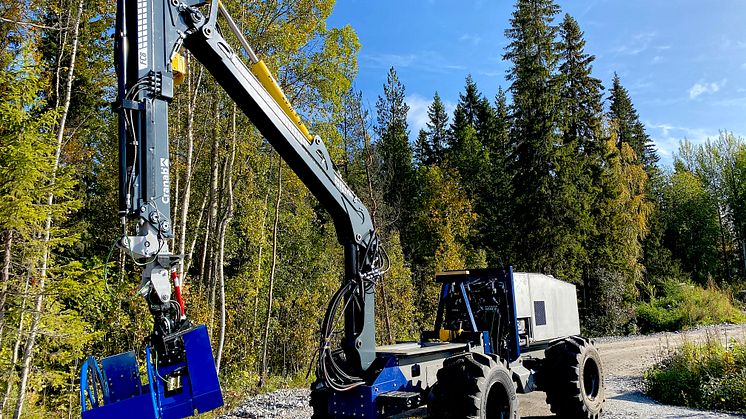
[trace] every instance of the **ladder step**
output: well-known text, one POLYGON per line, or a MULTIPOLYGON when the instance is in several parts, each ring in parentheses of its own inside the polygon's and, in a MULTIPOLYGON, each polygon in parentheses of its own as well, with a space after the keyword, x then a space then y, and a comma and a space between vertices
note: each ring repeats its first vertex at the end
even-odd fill
POLYGON ((379 405, 402 409, 410 409, 419 406, 421 403, 421 396, 419 392, 399 391, 392 391, 380 394, 377 398, 379 405))

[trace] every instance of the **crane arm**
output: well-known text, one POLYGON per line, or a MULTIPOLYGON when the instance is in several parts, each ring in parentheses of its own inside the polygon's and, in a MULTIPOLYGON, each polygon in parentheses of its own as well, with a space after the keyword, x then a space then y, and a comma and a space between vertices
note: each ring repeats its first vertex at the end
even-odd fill
POLYGON ((361 376, 375 358, 374 285, 382 272, 385 256, 374 230, 368 210, 347 185, 336 170, 326 147, 319 137, 311 137, 264 64, 256 56, 218 0, 211 0, 207 15, 201 12, 207 3, 199 0, 118 0, 115 40, 115 52, 118 81, 118 99, 115 106, 119 116, 120 188, 120 214, 125 229, 119 245, 144 266, 140 289, 156 321, 152 339, 161 359, 179 355, 179 340, 170 339, 188 324, 171 297, 170 273, 182 257, 171 252, 169 242, 173 237, 170 215, 170 157, 168 149, 168 106, 173 97, 175 84, 184 74, 180 48, 186 48, 204 66, 330 214, 335 226, 338 241, 344 248, 345 272, 342 286, 329 305, 322 327, 318 370, 331 388, 348 389, 362 382, 361 376), (219 11, 249 54, 252 63, 250 69, 220 33, 217 24, 219 11), (344 335, 341 352, 333 351, 330 343, 338 310, 344 310, 344 335), (135 234, 129 234, 127 226, 134 220, 137 225, 135 234))

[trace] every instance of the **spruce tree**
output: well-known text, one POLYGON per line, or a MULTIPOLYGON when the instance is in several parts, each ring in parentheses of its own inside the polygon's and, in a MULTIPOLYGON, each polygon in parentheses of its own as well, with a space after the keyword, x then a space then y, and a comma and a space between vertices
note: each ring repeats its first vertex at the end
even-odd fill
POLYGON ((382 186, 384 202, 389 210, 386 218, 407 238, 403 228, 407 223, 411 203, 410 199, 413 194, 413 154, 409 142, 408 136, 407 115, 409 108, 405 101, 405 88, 399 80, 395 69, 391 67, 384 88, 384 96, 379 96, 376 104, 377 114, 377 123, 375 130, 378 137, 377 148, 381 161, 379 174, 382 186))
POLYGON ((488 266, 501 266, 509 261, 510 246, 512 231, 510 220, 511 210, 511 175, 508 165, 510 154, 508 145, 510 128, 510 120, 505 92, 499 87, 494 108, 483 100, 478 129, 478 133, 484 144, 486 159, 486 171, 481 177, 482 183, 478 208, 477 231, 480 246, 486 250, 488 266))
POLYGON ((637 156, 637 161, 643 164, 649 176, 654 175, 657 170, 656 164, 659 160, 659 158, 649 136, 648 136, 633 104, 628 91, 622 85, 619 77, 615 72, 610 93, 610 109, 608 115, 609 118, 615 121, 618 148, 625 142, 631 146, 637 156))
POLYGON ((602 86, 600 81, 591 75, 594 56, 586 53, 584 49, 585 45, 584 35, 575 19, 567 13, 561 26, 561 63, 560 68, 561 82, 560 93, 562 104, 563 142, 567 144, 573 143, 591 157, 603 146, 599 137, 601 133, 602 103, 602 86))
POLYGON ((414 160, 418 166, 429 166, 433 164, 432 156, 433 152, 432 147, 429 141, 427 132, 423 129, 421 129, 418 134, 417 141, 416 139, 413 151, 414 155, 414 160))
POLYGON ((468 75, 465 82, 465 92, 459 94, 459 101, 454 112, 453 122, 450 128, 451 134, 448 141, 449 153, 454 154, 462 153, 462 143, 464 130, 468 127, 476 128, 482 102, 482 95, 479 93, 478 88, 471 75, 468 75))
POLYGON ((426 125, 427 129, 420 132, 416 145, 416 152, 419 163, 429 166, 443 164, 448 138, 448 120, 449 118, 442 100, 437 91, 434 96, 433 101, 428 108, 428 121, 426 125))
POLYGON ((442 164, 445 157, 444 155, 448 139, 448 126, 449 118, 444 105, 437 91, 434 96, 433 102, 428 109, 428 115, 429 121, 427 124, 429 140, 432 146, 433 154, 432 156, 433 164, 442 164))
POLYGON ((555 227, 562 234, 554 253, 560 257, 555 263, 565 278, 579 282, 588 263, 587 243, 594 228, 591 209, 595 197, 600 167, 602 100, 600 81, 591 75, 592 65, 595 57, 585 52, 583 34, 574 18, 566 14, 560 28, 561 41, 560 46, 559 87, 561 120, 560 125, 562 138, 556 153, 556 172, 553 202, 563 211, 555 213, 555 227))
POLYGON ((509 146, 511 123, 511 118, 505 92, 502 87, 499 86, 495 101, 495 142, 492 146, 491 153, 493 155, 500 155, 504 157, 507 157, 509 153, 509 146))
MULTIPOLYGON (((486 158, 482 135, 485 135, 486 127, 490 124, 485 120, 492 117, 491 109, 483 110, 484 99, 471 76, 467 76, 464 93, 459 95, 459 101, 454 112, 454 121, 450 128, 448 156, 449 165, 456 170, 461 178, 462 185, 470 195, 478 194, 482 188, 481 181, 482 175, 486 169, 486 158)), ((488 101, 486 106, 490 108, 488 101)))
POLYGON ((559 58, 555 38, 558 28, 552 23, 560 8, 551 0, 518 0, 511 21, 511 27, 504 33, 510 41, 503 58, 514 64, 506 76, 511 83, 513 125, 511 131, 511 147, 515 150, 510 160, 513 179, 513 212, 516 261, 523 270, 548 271, 552 269, 554 248, 560 238, 553 224, 553 213, 561 209, 555 207, 552 198, 556 172, 555 147, 559 140, 557 133, 559 93, 555 75, 559 58))

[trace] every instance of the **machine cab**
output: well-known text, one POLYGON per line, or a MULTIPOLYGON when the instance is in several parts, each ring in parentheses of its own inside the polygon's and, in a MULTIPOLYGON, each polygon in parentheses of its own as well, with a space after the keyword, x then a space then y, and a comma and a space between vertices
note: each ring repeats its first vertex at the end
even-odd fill
POLYGON ((425 333, 423 338, 454 342, 478 341, 479 334, 483 336, 485 344, 485 352, 494 353, 511 362, 517 359, 520 354, 520 349, 517 323, 514 284, 512 268, 506 269, 475 269, 443 272, 436 275, 436 281, 441 284, 441 289, 434 331, 425 333))

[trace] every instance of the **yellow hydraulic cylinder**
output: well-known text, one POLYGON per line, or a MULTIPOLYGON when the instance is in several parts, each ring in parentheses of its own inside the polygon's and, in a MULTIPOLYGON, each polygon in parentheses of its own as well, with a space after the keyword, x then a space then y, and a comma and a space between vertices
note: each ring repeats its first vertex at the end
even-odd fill
POLYGON ((290 119, 306 137, 309 142, 313 141, 313 138, 299 116, 295 111, 284 94, 282 90, 263 61, 259 59, 259 61, 251 65, 251 71, 275 100, 290 119))
POLYGON ((178 53, 173 56, 172 63, 171 61, 174 84, 176 86, 180 85, 184 80, 186 76, 187 69, 186 64, 186 60, 184 56, 178 53))

